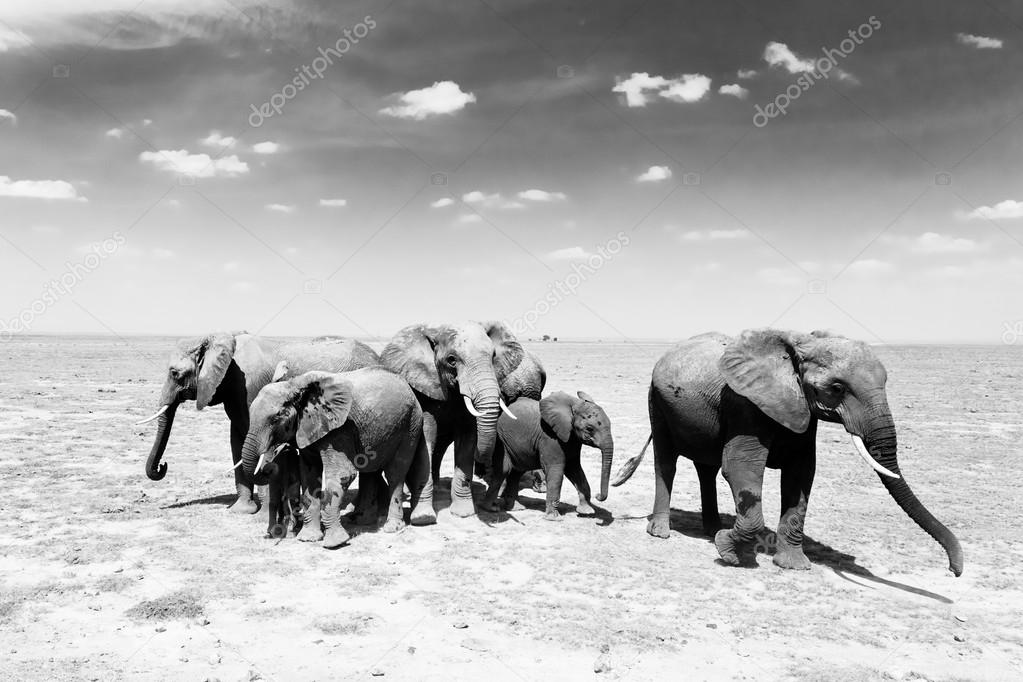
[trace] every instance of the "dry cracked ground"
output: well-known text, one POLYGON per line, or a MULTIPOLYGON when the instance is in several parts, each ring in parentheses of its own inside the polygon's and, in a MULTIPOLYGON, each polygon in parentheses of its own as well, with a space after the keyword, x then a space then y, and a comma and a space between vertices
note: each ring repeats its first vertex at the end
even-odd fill
MULTIPOLYGON (((698 489, 693 468, 681 465, 675 488, 672 538, 658 541, 643 532, 654 494, 651 457, 623 487, 613 489, 598 518, 576 516, 572 486, 563 488, 563 523, 544 522, 539 495, 523 494, 521 511, 456 520, 447 512, 446 481, 441 481, 439 524, 390 535, 355 526, 351 543, 334 552, 293 540, 266 540, 263 515, 239 517, 226 512, 232 490, 226 419, 220 410, 180 410, 167 454, 168 476, 153 483, 142 472, 153 428, 132 423, 153 411, 170 339, 24 337, 3 344, 0 380, 0 629, 0 678, 76 680, 163 679, 543 680, 786 679, 1011 680, 1023 677, 1021 637, 1023 545, 1013 540, 1023 475, 1023 356, 1013 347, 879 347, 889 371, 889 395, 899 428, 902 468, 922 499, 961 538, 967 560, 963 577, 952 578, 941 549, 906 518, 853 451, 840 427, 821 425, 818 474, 807 523, 810 572, 782 572, 763 554, 754 568, 720 566, 713 546, 700 534, 698 489)), ((550 390, 585 390, 603 404, 613 421, 618 463, 637 452, 647 435, 645 398, 650 369, 665 345, 551 343, 530 345, 547 366, 550 390)), ((777 472, 768 474, 764 511, 777 518, 777 472)), ((597 452, 584 461, 592 483, 599 477, 597 452)), ((721 510, 733 509, 723 480, 718 486, 721 510)))

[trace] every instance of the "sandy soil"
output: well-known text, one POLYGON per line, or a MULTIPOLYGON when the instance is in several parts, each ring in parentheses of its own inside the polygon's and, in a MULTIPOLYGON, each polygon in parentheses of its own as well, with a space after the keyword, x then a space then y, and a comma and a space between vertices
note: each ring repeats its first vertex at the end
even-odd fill
MULTIPOLYGON (((334 552, 292 540, 265 540, 263 514, 241 518, 224 511, 232 499, 226 419, 221 410, 180 410, 166 458, 170 468, 165 480, 151 483, 142 472, 154 428, 131 424, 154 409, 170 339, 25 338, 6 343, 0 387, 0 581, 0 679, 271 679, 502 680, 823 679, 1020 679, 1023 675, 1021 545, 1009 539, 1020 497, 1023 358, 1015 348, 907 347, 878 349, 889 369, 889 397, 900 429, 901 465, 920 497, 960 537, 966 556, 965 574, 957 580, 948 573, 943 550, 903 515, 836 426, 821 425, 819 469, 807 523, 811 572, 783 572, 761 554, 757 569, 719 566, 713 546, 700 535, 698 488, 693 468, 680 465, 673 503, 673 536, 657 540, 643 532, 654 494, 650 456, 627 485, 613 489, 599 518, 576 516, 572 486, 563 488, 563 523, 544 522, 540 497, 523 495, 523 511, 460 520, 449 516, 446 480, 441 485, 439 524, 388 535, 358 526, 351 544, 334 552)), ((648 433, 645 398, 650 369, 665 346, 557 343, 532 345, 548 367, 550 390, 586 390, 602 403, 613 421, 618 463, 638 451, 648 433)), ((777 518, 777 473, 768 476, 764 511, 777 518)), ((599 476, 598 452, 584 460, 592 485, 599 476)), ((732 510, 724 481, 719 482, 720 507, 732 510)))

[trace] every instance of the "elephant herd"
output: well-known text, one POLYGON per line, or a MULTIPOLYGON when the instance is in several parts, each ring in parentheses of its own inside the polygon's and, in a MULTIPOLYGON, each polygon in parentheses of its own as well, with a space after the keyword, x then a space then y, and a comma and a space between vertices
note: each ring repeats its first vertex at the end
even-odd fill
POLYGON ((450 513, 465 518, 477 512, 471 486, 474 472, 484 473, 489 487, 479 507, 490 512, 514 508, 524 472, 541 469, 546 476, 545 520, 561 520, 557 505, 565 476, 579 492, 579 514, 595 514, 581 461, 583 444, 601 452, 600 502, 634 473, 652 442, 655 504, 646 531, 655 538, 669 537, 670 498, 679 455, 692 460, 699 478, 704 532, 712 537, 722 563, 738 565, 751 557, 756 537, 765 531, 761 492, 765 468, 781 471, 781 510, 774 563, 783 568, 809 569, 803 549, 803 525, 815 473, 817 420, 843 424, 855 447, 905 513, 943 547, 956 577, 963 571, 963 553, 956 536, 921 503, 903 477, 898 463, 896 431, 885 393, 886 370, 867 344, 822 332, 806 334, 770 329, 747 330, 735 338, 715 333, 696 336, 673 347, 655 364, 648 395, 651 436, 640 453, 625 463, 611 482, 614 443, 608 414, 586 392, 542 394, 547 378, 542 363, 500 322, 412 326, 399 330, 379 355, 359 341, 331 336, 300 342, 271 341, 244 333, 219 333, 180 342, 171 357, 157 413, 140 423, 157 420, 157 433, 145 467, 149 479, 162 480, 169 468, 163 460, 177 408, 192 399, 199 410, 222 403, 229 420, 237 499, 229 509, 252 514, 259 508, 253 486, 267 485, 268 535, 280 537, 293 528, 298 539, 336 548, 349 540, 340 517, 353 512, 356 523, 373 523, 386 508, 385 533, 404 529, 403 497, 407 488, 412 526, 435 524, 434 487, 446 449, 454 447, 450 513), (721 529, 715 483, 720 471, 730 487, 736 509, 733 528, 721 529), (341 508, 346 494, 358 477, 355 507, 341 508))

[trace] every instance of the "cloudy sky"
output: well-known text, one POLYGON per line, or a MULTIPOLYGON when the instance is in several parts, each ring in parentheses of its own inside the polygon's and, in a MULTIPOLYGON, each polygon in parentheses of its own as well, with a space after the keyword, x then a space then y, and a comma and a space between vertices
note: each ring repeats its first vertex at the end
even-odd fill
POLYGON ((250 2, 246 0, 3 0, 0 11, 0 323, 15 331, 186 334, 231 327, 275 335, 338 334, 388 336, 403 325, 420 320, 503 318, 533 336, 675 339, 706 331, 771 325, 797 329, 827 328, 875 342, 1000 342, 1007 325, 1023 333, 1023 80, 1023 6, 998 0, 986 3, 661 2, 531 2, 523 0, 386 0, 375 2, 250 2))

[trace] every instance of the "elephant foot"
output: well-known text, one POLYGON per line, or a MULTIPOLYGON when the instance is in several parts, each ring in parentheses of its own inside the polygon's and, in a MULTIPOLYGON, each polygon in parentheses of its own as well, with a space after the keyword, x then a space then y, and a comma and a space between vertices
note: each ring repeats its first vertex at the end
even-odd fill
POLYGON ((229 512, 239 514, 255 514, 258 510, 258 504, 250 498, 244 498, 240 496, 228 509, 229 512))
POLYGON ((387 533, 396 533, 404 530, 406 526, 403 520, 397 519, 388 519, 381 527, 381 531, 387 533))
POLYGON ((479 506, 482 510, 490 512, 500 512, 505 510, 504 501, 499 499, 491 500, 484 499, 484 500, 480 502, 479 506))
POLYGON ((341 546, 350 540, 350 535, 346 532, 344 528, 340 526, 336 526, 327 530, 323 538, 322 547, 332 549, 341 546))
POLYGON ((378 517, 375 511, 362 510, 355 515, 353 522, 358 525, 375 525, 378 517))
POLYGON ((719 530, 714 537, 714 542, 721 559, 726 565, 737 566, 743 565, 744 561, 752 565, 756 564, 755 554, 749 553, 750 544, 736 541, 733 534, 733 530, 719 530))
POLYGON ((581 516, 589 516, 596 515, 596 511, 589 503, 581 502, 577 507, 577 514, 581 516))
POLYGON ((563 521, 563 517, 558 511, 554 510, 555 511, 548 511, 543 514, 543 519, 547 521, 553 521, 558 522, 563 521))
POLYGON ((807 570, 811 570, 811 564, 801 547, 779 547, 773 558, 774 564, 784 569, 807 570))
POLYGON ((524 507, 520 504, 518 502, 517 498, 504 498, 501 504, 502 504, 503 510, 508 511, 513 511, 522 510, 524 507))
POLYGON ((298 540, 304 542, 318 542, 322 540, 324 536, 323 531, 318 526, 318 524, 308 524, 303 526, 297 537, 298 540))
POLYGON ((412 510, 410 518, 411 525, 416 526, 424 526, 436 524, 437 520, 437 516, 431 505, 422 505, 412 510))
POLYGON ((653 518, 648 522, 647 531, 650 536, 666 539, 670 537, 670 524, 668 519, 653 518))
POLYGON ((273 539, 282 539, 287 536, 288 528, 286 524, 277 523, 270 526, 267 531, 266 537, 273 539))
POLYGON ((475 506, 472 499, 453 497, 451 502, 450 511, 452 515, 460 518, 464 518, 472 516, 476 514, 475 506))

